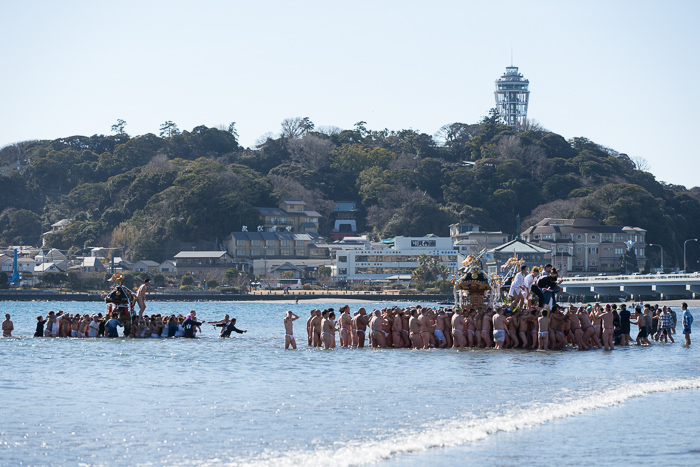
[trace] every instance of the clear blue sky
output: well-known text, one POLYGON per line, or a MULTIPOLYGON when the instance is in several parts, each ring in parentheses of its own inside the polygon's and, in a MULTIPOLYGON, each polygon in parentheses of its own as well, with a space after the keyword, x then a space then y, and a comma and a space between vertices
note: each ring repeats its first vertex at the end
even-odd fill
POLYGON ((49 139, 73 135, 108 134, 116 119, 125 119, 129 134, 157 133, 161 123, 172 119, 182 130, 237 122, 241 144, 251 146, 266 132, 278 133, 284 117, 307 116, 317 125, 347 128, 364 119, 369 129, 416 129, 433 135, 443 124, 455 122, 475 123, 494 106, 494 82, 509 64, 512 46, 515 64, 532 84, 529 117, 567 138, 582 136, 621 152, 646 158, 658 179, 690 187, 700 185, 697 134, 700 127, 700 94, 695 89, 699 80, 700 1, 588 1, 584 2, 462 1, 130 1, 110 2, 76 1, 3 1, 0 34, 0 146, 28 139, 49 139))

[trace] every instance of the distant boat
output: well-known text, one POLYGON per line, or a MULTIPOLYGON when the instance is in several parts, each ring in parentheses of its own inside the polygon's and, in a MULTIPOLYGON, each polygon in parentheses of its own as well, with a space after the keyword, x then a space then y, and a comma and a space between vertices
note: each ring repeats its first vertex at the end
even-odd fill
POLYGON ((621 297, 618 299, 622 302, 626 302, 629 300, 625 297, 621 297))
POLYGON ((439 305, 451 305, 455 303, 451 301, 441 301, 443 302, 438 302, 439 305))

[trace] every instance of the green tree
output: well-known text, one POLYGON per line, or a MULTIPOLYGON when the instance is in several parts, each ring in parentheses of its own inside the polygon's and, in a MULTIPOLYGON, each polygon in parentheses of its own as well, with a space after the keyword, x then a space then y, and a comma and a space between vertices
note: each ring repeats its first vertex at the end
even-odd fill
POLYGON ((125 131, 125 126, 127 125, 126 121, 122 120, 123 119, 118 119, 116 124, 112 125, 111 130, 113 132, 114 132, 119 135, 123 135, 128 136, 125 131))
POLYGON ((183 275, 181 279, 181 285, 190 286, 191 286, 195 283, 194 278, 191 274, 187 273, 188 274, 183 275))
POLYGON ((175 123, 171 121, 167 121, 160 126, 160 136, 170 138, 180 134, 180 131, 175 123))

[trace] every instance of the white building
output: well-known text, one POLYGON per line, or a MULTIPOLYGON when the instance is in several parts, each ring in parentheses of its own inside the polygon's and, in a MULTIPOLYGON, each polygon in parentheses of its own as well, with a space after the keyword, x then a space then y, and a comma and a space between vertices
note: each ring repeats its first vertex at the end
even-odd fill
POLYGON ((381 280, 387 279, 392 276, 410 275, 419 266, 418 257, 422 254, 438 259, 452 274, 458 269, 457 252, 450 237, 437 237, 433 235, 422 237, 396 237, 393 241, 387 240, 377 243, 366 243, 362 249, 337 250, 335 261, 337 279, 350 281, 381 280))

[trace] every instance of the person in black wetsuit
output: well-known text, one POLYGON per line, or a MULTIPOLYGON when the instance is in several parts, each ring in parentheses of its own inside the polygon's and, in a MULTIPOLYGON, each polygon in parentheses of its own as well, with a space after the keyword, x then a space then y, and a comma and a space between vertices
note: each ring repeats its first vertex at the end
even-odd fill
POLYGON ((631 339, 630 334, 631 323, 630 320, 631 316, 630 312, 626 308, 626 304, 622 304, 619 314, 620 320, 621 344, 625 346, 629 345, 631 339))
POLYGON ((195 329, 205 323, 196 321, 196 315, 194 311, 192 311, 185 320, 182 325, 184 330, 184 334, 183 337, 188 338, 195 338, 195 329))
POLYGON ((44 326, 47 320, 42 318, 44 317, 40 315, 37 318, 37 323, 36 330, 34 334, 34 337, 44 337, 44 326))
POLYGON ((105 336, 105 332, 106 320, 103 318, 102 313, 98 313, 98 317, 99 323, 97 337, 103 337, 105 336))
POLYGON ((214 324, 214 326, 222 328, 220 332, 220 338, 226 338, 230 337, 231 333, 234 332, 241 334, 247 332, 247 330, 240 330, 235 326, 236 320, 234 317, 229 323, 224 322, 222 323, 214 324))

